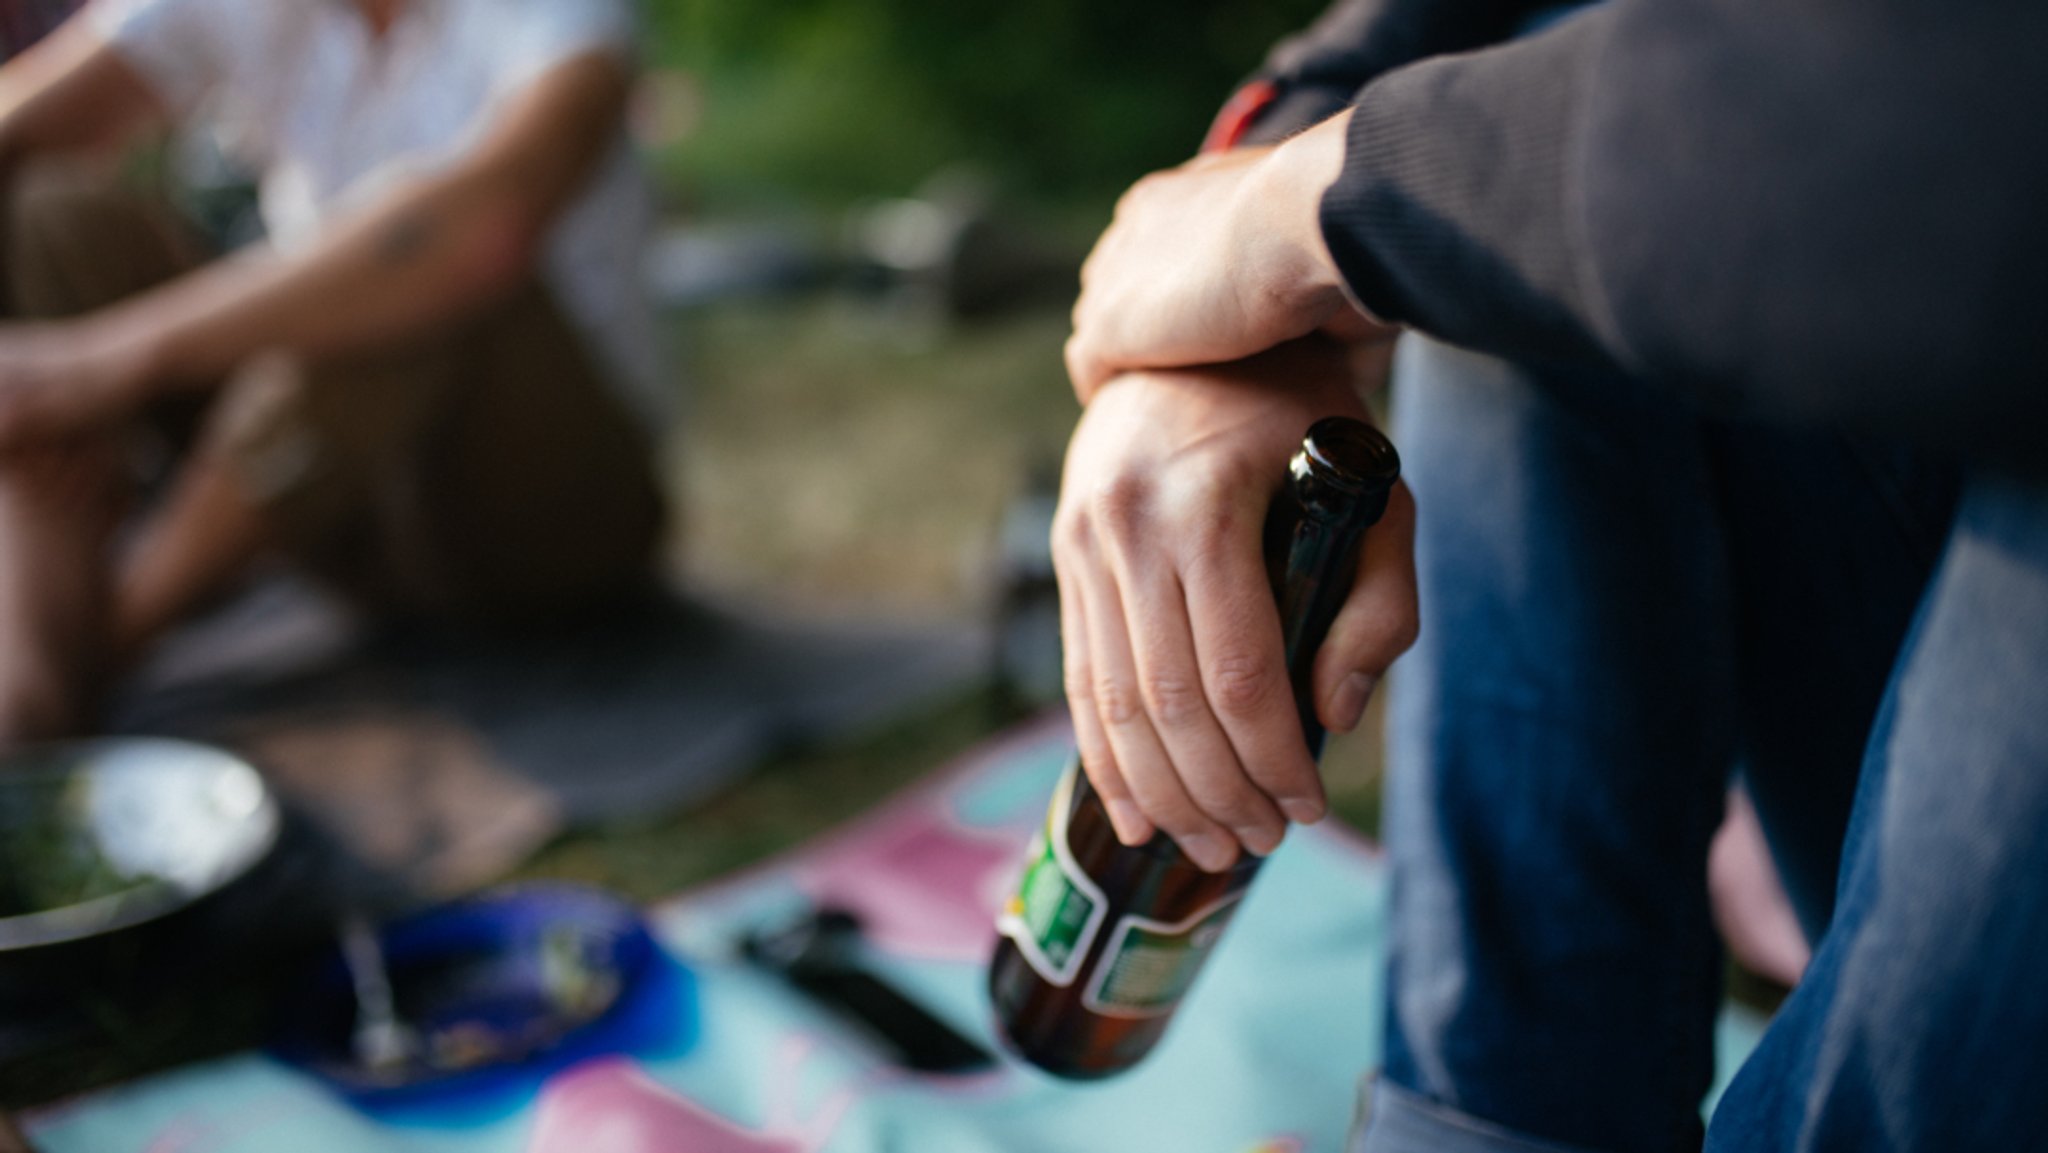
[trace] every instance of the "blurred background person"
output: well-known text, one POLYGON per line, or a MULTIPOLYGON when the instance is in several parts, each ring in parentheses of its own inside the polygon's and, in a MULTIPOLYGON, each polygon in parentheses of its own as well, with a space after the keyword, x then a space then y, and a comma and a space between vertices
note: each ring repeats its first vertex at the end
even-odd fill
POLYGON ((291 6, 240 0, 111 0, 94 5, 0 71, 0 171, 7 206, 0 256, 8 321, 0 327, 0 742, 88 730, 106 676, 265 555, 277 555, 375 611, 523 620, 600 600, 647 580, 664 516, 651 459, 663 394, 638 259, 653 219, 649 195, 623 129, 635 72, 635 22, 626 0, 368 0, 291 6), (261 177, 262 244, 217 257, 159 200, 124 187, 108 164, 79 163, 160 124, 205 125, 261 177), (115 538, 132 495, 126 451, 144 428, 172 446, 175 463, 138 527, 115 538))

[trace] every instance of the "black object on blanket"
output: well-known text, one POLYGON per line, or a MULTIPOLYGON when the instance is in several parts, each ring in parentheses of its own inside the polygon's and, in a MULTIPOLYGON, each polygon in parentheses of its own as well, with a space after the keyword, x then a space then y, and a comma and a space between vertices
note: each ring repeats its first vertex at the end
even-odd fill
POLYGON ((744 958, 789 982, 794 988, 833 1011, 900 1067, 924 1073, 965 1075, 985 1072, 995 1065, 993 1054, 928 1011, 862 961, 860 918, 846 909, 815 909, 796 921, 773 931, 754 931, 740 942, 744 958))

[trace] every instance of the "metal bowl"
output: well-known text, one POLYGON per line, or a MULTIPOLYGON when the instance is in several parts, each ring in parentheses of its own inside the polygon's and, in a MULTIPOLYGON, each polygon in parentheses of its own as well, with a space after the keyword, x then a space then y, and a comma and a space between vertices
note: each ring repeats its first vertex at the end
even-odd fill
POLYGON ((148 738, 116 738, 29 748, 0 758, 0 958, 101 937, 156 921, 200 901, 251 871, 277 844, 282 823, 279 807, 255 768, 227 752, 182 741, 148 738))

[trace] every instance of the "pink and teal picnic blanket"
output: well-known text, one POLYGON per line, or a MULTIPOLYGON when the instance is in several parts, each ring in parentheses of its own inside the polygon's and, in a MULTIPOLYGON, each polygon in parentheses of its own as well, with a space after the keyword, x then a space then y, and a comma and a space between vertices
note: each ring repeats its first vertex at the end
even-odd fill
MULTIPOLYGON (((1296 831, 1269 863, 1160 1048, 1132 1073, 1103 1083, 1067 1084, 1006 1059, 991 1072, 964 1077, 912 1074, 885 1061, 852 1028, 739 955, 738 943, 751 929, 785 923, 808 907, 835 906, 856 912, 866 929, 873 970, 964 1034, 994 1048, 983 978, 997 911, 1072 745, 1065 721, 1045 720, 1002 738, 840 833, 730 881, 683 895, 648 911, 648 922, 672 964, 638 1007, 639 1021, 615 1032, 612 1049, 481 1095, 373 1114, 352 1105, 314 1079, 262 1053, 228 1058, 71 1102, 24 1118, 29 1138, 44 1153, 999 1153, 1011 1151, 1171 1150, 1192 1153, 1337 1153, 1352 1123, 1358 1077, 1376 1062, 1384 881, 1381 863, 1367 844, 1330 824, 1296 831)), ((1731 1023, 1723 1047, 1741 1049, 1756 1025, 1731 1023)))

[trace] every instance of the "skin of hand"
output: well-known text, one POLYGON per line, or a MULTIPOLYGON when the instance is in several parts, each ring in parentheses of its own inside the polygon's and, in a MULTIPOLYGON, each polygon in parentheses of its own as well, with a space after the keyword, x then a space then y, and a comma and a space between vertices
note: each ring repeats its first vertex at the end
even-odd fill
MULTIPOLYGON (((1266 510, 1307 428, 1322 416, 1366 416, 1346 348, 1315 336, 1236 365, 1127 373, 1098 390, 1070 442, 1052 540, 1062 611, 1066 689, 1084 765, 1123 843, 1136 845, 1163 829, 1201 867, 1215 872, 1231 866, 1241 849, 1264 855, 1279 845, 1289 821, 1312 823, 1328 806, 1293 705, 1276 608, 1261 554, 1266 510)), ((1318 655, 1313 676, 1317 715, 1332 732, 1355 729, 1378 676, 1414 640, 1418 626, 1412 547, 1414 507, 1406 488, 1396 488, 1385 516, 1364 541, 1359 577, 1318 655)))
POLYGON ((1123 196, 1111 223, 1085 264, 1065 359, 1076 391, 1085 405, 1105 382, 1124 371, 1230 363, 1326 328, 1348 340, 1390 338, 1396 330, 1371 320, 1349 303, 1320 229, 1320 201, 1341 172, 1349 112, 1331 118, 1277 146, 1246 148, 1201 156, 1177 168, 1143 178, 1123 196))
MULTIPOLYGON (((233 256, 86 318, 66 323, 0 326, 0 452, 42 438, 61 437, 118 419, 159 389, 208 386, 258 352, 280 349, 311 357, 342 355, 432 332, 487 306, 529 275, 555 218, 573 199, 615 142, 633 82, 627 65, 595 52, 557 65, 507 102, 471 149, 458 162, 400 183, 331 225, 314 243, 288 254, 266 249, 233 256)), ((119 103, 154 99, 114 49, 87 33, 77 32, 63 55, 47 57, 37 68, 0 69, 0 156, 7 164, 52 150, 67 119, 82 129, 150 118, 119 103)))

